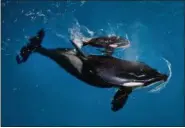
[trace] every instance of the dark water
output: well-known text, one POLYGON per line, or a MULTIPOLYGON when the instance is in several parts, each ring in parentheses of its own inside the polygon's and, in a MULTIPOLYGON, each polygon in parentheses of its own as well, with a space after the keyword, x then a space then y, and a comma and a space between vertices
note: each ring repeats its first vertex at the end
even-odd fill
POLYGON ((1 52, 2 58, 2 125, 5 126, 184 126, 184 32, 184 2, 162 2, 158 1, 154 2, 76 2, 52 2, 32 1, 26 2, 6 1, 2 1, 1 5, 2 9, 2 48, 1 52), (153 67, 165 73, 168 73, 168 67, 164 60, 160 59, 163 57, 171 63, 172 76, 165 88, 159 92, 153 93, 149 93, 149 89, 142 89, 134 91, 130 96, 128 101, 124 108, 117 112, 111 112, 111 99, 115 93, 115 89, 102 89, 89 86, 67 73, 54 62, 38 54, 33 54, 25 64, 18 65, 15 60, 16 54, 19 50, 27 41, 28 36, 33 36, 41 28, 46 28, 46 35, 43 42, 43 46, 48 48, 65 47, 72 47, 68 40, 71 34, 67 29, 71 28, 74 30, 83 26, 94 32, 94 36, 113 34, 124 36, 127 34, 131 42, 131 47, 121 52, 115 54, 115 56, 125 59, 143 61, 153 67), (80 26, 76 25, 78 21, 80 26))

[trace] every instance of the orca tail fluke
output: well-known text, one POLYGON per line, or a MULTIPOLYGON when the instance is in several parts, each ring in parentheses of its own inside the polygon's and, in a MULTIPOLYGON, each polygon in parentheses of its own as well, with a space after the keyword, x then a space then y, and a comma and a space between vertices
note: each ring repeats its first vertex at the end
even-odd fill
POLYGON ((114 111, 115 112, 121 109, 122 107, 123 109, 123 107, 126 103, 129 95, 132 91, 132 88, 119 88, 115 95, 114 96, 114 97, 111 103, 112 105, 112 109, 111 107, 112 111, 114 111))
POLYGON ((45 34, 44 29, 41 29, 37 34, 37 35, 29 39, 30 42, 21 48, 20 53, 16 56, 16 60, 18 64, 20 64, 24 62, 26 62, 30 55, 32 53, 36 50, 41 47, 41 44, 45 34))

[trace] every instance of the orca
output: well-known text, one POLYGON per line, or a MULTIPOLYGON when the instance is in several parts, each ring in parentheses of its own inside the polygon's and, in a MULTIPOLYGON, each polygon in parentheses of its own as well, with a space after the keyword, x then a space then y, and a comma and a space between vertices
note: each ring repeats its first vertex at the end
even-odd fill
POLYGON ((31 53, 38 53, 44 56, 48 57, 54 61, 58 64, 69 73, 80 80, 90 85, 101 88, 116 88, 119 90, 115 94, 111 103, 112 105, 112 111, 117 111, 121 109, 125 105, 130 93, 136 88, 141 87, 145 87, 151 84, 158 82, 165 82, 169 76, 161 73, 155 69, 152 68, 143 62, 139 62, 124 60, 112 56, 102 55, 91 55, 86 54, 72 41, 74 48, 62 48, 50 49, 44 48, 41 44, 44 35, 44 30, 40 30, 38 35, 36 37, 32 37, 36 40, 31 40, 28 44, 21 49, 21 53, 25 53, 20 55, 16 58, 22 57, 24 61, 18 61, 21 59, 17 59, 18 64, 25 62, 31 53))
MULTIPOLYGON (((83 47, 88 46, 90 46, 98 48, 103 48, 106 50, 98 50, 100 51, 106 55, 112 55, 114 53, 115 49, 121 48, 125 48, 124 49, 129 47, 130 45, 130 41, 128 39, 118 36, 102 36, 104 37, 89 38, 85 39, 82 43, 82 45, 83 47)), ((75 40, 72 41, 75 42, 75 40)))

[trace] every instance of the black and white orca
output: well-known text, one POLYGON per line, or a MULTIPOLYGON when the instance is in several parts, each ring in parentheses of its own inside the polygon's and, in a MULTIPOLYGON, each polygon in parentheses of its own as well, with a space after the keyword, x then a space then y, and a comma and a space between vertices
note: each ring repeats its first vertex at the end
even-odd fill
MULTIPOLYGON (((113 111, 117 111, 121 109, 125 104, 128 98, 130 93, 136 88, 141 87, 145 87, 151 84, 158 82, 164 82, 167 80, 168 76, 159 72, 155 69, 152 68, 144 63, 140 62, 134 62, 117 58, 111 56, 101 55, 87 55, 72 41, 74 48, 64 48, 50 49, 44 48, 41 44, 43 38, 44 32, 42 29, 39 33, 43 33, 36 36, 35 40, 31 40, 27 45, 22 48, 21 52, 21 56, 24 60, 24 57, 28 58, 31 53, 38 53, 44 56, 48 57, 57 63, 69 73, 80 80, 90 85, 102 88, 118 88, 118 90, 115 94, 111 103, 113 111), (29 50, 30 52, 26 52, 29 50)), ((18 63, 21 63, 20 59, 17 59, 18 63)))

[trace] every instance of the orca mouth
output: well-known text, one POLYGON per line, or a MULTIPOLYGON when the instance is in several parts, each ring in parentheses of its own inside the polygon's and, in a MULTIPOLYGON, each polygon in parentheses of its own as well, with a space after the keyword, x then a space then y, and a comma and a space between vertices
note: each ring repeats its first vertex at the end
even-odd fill
POLYGON ((162 85, 166 82, 166 75, 165 77, 161 77, 160 79, 160 77, 156 78, 153 78, 149 80, 143 81, 143 85, 141 86, 132 86, 136 89, 145 88, 149 88, 154 86, 154 88, 159 87, 157 86, 162 85), (157 84, 157 85, 156 86, 156 84, 157 84), (158 85, 158 84, 159 84, 160 85, 158 85))
POLYGON ((166 74, 162 75, 161 77, 165 83, 167 81, 168 77, 166 74))
POLYGON ((141 87, 144 88, 149 88, 154 87, 155 88, 160 85, 165 83, 165 81, 163 80, 159 80, 161 81, 157 81, 150 84, 146 86, 141 87))
POLYGON ((164 74, 161 74, 156 77, 152 78, 148 80, 145 80, 144 82, 145 86, 147 86, 154 83, 159 82, 165 82, 168 78, 168 76, 164 74))
POLYGON ((160 77, 152 78, 148 80, 135 81, 131 81, 123 84, 123 86, 130 87, 148 87, 153 85, 154 84, 162 82, 163 84, 166 80, 166 76, 162 77, 160 77))

